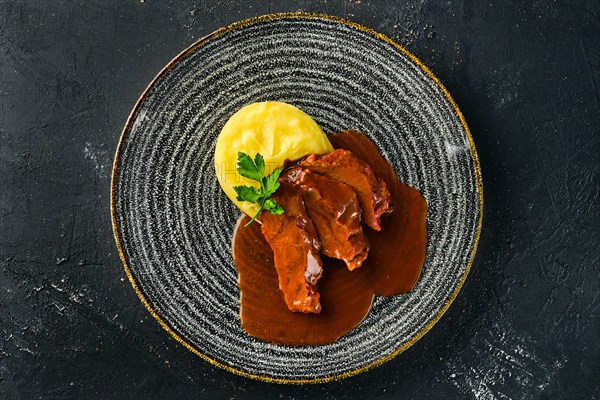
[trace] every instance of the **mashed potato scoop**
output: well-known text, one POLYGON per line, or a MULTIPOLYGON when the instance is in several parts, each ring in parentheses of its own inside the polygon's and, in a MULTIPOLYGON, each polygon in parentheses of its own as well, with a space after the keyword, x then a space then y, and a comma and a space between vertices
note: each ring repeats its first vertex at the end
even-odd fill
POLYGON ((215 170, 217 178, 226 195, 247 215, 252 216, 260 209, 257 204, 244 201, 238 201, 233 186, 245 185, 259 187, 258 182, 244 178, 236 171, 238 152, 243 152, 254 158, 258 152, 265 158, 265 175, 269 174, 274 170, 283 166, 286 160, 296 160, 311 154, 327 154, 334 150, 325 133, 309 115, 292 105, 283 102, 267 101, 247 105, 232 115, 226 123, 217 139, 215 151, 215 170))

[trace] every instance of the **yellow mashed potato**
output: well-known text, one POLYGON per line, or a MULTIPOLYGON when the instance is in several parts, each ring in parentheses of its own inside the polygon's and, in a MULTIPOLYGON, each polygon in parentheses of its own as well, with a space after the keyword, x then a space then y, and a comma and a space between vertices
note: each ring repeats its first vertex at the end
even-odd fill
POLYGON ((248 202, 236 200, 236 195, 233 186, 244 185, 259 187, 258 182, 246 179, 237 173, 237 154, 241 151, 253 158, 258 152, 265 158, 265 175, 282 166, 286 159, 295 160, 310 154, 326 154, 334 150, 325 133, 311 117, 296 107, 286 103, 280 102, 266 101, 247 105, 232 115, 223 128, 217 140, 215 151, 215 169, 218 180, 222 188, 229 198, 245 213, 252 216, 258 211, 259 205, 248 202))

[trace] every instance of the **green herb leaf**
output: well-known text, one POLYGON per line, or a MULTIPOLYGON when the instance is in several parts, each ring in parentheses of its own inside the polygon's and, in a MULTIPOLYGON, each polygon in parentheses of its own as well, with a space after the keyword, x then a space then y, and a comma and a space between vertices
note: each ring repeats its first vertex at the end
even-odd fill
POLYGON ((242 152, 238 152, 238 159, 237 161, 238 165, 237 170, 240 174, 242 176, 252 180, 260 181, 264 173, 264 161, 263 157, 258 155, 255 157, 255 161, 252 160, 250 156, 242 152))
POLYGON ((233 187, 236 193, 236 199, 239 201, 247 201, 259 204, 260 208, 256 214, 245 226, 247 226, 255 220, 263 209, 269 211, 273 214, 281 215, 285 211, 274 200, 270 198, 280 186, 278 179, 283 169, 277 169, 264 178, 265 164, 263 156, 259 153, 256 154, 254 160, 248 155, 242 152, 238 152, 237 169, 241 176, 260 182, 260 188, 242 185, 233 187))
POLYGON ((268 189, 267 196, 268 197, 269 197, 276 192, 275 191, 279 188, 280 184, 278 181, 280 175, 282 171, 282 168, 274 170, 269 176, 262 178, 264 186, 268 189))
POLYGON ((247 186, 243 185, 241 186, 235 186, 234 189, 237 195, 236 199, 239 201, 249 201, 253 203, 257 202, 261 196, 261 195, 255 187, 247 186))
POLYGON ((258 152, 255 156, 254 163, 256 166, 259 172, 259 176, 262 177, 264 173, 265 169, 265 164, 263 156, 259 153, 258 152))
POLYGON ((263 208, 269 211, 273 214, 282 215, 284 212, 283 208, 278 205, 274 200, 270 199, 269 199, 267 200, 266 200, 263 208))

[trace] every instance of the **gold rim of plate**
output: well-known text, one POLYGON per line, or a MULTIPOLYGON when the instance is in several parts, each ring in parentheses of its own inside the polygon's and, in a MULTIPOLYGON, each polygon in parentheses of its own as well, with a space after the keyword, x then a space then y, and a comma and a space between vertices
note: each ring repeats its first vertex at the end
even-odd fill
POLYGON ((338 17, 325 14, 298 12, 286 12, 259 16, 236 22, 218 29, 200 39, 180 53, 165 66, 151 82, 137 101, 127 120, 122 132, 117 148, 113 165, 111 181, 110 206, 113 231, 119 254, 127 276, 136 293, 149 312, 170 335, 189 350, 210 363, 233 373, 246 377, 269 382, 289 384, 322 383, 338 380, 359 374, 384 363, 390 360, 408 348, 417 341, 436 324, 452 303, 458 294, 471 268, 476 252, 481 232, 483 216, 483 188, 480 164, 472 136, 462 113, 448 91, 441 82, 426 65, 406 49, 385 35, 363 25, 338 17), (213 39, 227 32, 264 21, 297 17, 295 18, 311 18, 328 20, 346 25, 367 33, 379 39, 392 45, 406 55, 426 73, 438 86, 452 107, 467 135, 474 167, 478 196, 479 212, 474 241, 468 264, 458 284, 449 298, 441 309, 429 323, 406 343, 392 353, 365 366, 349 371, 334 375, 309 379, 304 378, 296 379, 277 378, 266 375, 257 374, 242 370, 223 363, 205 354, 199 349, 190 343, 172 328, 157 312, 141 289, 129 266, 123 249, 118 227, 116 211, 116 185, 120 162, 120 156, 127 135, 141 107, 151 90, 174 65, 201 46, 213 39))

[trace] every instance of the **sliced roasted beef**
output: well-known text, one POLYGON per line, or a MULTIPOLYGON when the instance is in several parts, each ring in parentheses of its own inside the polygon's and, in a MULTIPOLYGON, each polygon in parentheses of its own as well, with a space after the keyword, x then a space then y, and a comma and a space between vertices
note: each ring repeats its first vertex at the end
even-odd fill
POLYGON ((356 157, 348 150, 338 149, 333 152, 323 156, 311 155, 300 161, 297 166, 309 169, 327 177, 341 182, 349 186, 356 191, 363 212, 362 217, 365 224, 377 231, 381 231, 381 215, 392 212, 391 197, 384 181, 376 177, 369 165, 356 157))
POLYGON ((308 169, 298 168, 293 168, 286 171, 282 178, 296 186, 300 190, 306 209, 316 228, 321 244, 321 251, 325 256, 343 260, 350 270, 360 267, 368 255, 368 248, 361 225, 361 208, 356 193, 348 186, 340 182, 318 174, 308 169))
POLYGON ((307 313, 321 313, 320 294, 316 291, 315 286, 322 273, 322 263, 319 252, 320 244, 315 227, 308 216, 300 193, 294 186, 282 180, 281 185, 272 198, 285 210, 284 214, 276 215, 266 211, 261 214, 262 232, 273 251, 275 266, 278 275, 279 285, 284 295, 286 304, 291 311, 307 313))

